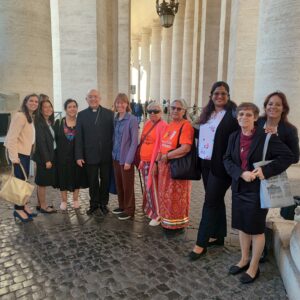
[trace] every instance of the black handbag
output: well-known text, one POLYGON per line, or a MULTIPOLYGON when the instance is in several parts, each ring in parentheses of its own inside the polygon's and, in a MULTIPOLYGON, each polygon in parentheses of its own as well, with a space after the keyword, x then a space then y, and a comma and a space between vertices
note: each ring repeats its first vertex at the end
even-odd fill
MULTIPOLYGON (((192 146, 190 152, 188 153, 184 156, 179 158, 171 159, 170 162, 171 179, 184 180, 200 180, 201 178, 201 174, 200 161, 198 156, 197 149, 194 137, 192 146)), ((176 148, 179 148, 180 146, 179 142, 182 129, 184 125, 180 128, 180 129, 178 137, 177 146, 176 148)))

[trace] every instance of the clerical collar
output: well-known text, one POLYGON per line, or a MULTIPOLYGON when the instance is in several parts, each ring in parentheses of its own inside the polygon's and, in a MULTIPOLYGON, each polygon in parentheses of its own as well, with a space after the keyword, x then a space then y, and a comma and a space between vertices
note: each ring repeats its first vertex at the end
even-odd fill
POLYGON ((97 109, 96 109, 89 107, 89 109, 93 112, 98 112, 98 111, 100 107, 99 105, 97 109))

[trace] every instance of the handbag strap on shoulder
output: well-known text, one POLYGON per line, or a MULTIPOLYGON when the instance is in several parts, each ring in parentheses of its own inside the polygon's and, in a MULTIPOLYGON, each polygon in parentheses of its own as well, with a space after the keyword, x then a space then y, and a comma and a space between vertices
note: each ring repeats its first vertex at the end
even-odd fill
POLYGON ((183 127, 184 127, 185 123, 180 127, 178 138, 177 140, 177 144, 176 149, 179 148, 180 145, 179 141, 180 143, 180 139, 183 127))
POLYGON ((262 160, 265 161, 266 159, 266 155, 268 147, 269 142, 272 134, 270 133, 268 133, 265 140, 263 151, 263 156, 262 160))
MULTIPOLYGON (((21 162, 20 161, 19 165, 21 169, 24 176, 26 183, 28 180, 28 178, 25 171, 23 166, 21 162)), ((15 176, 14 171, 14 166, 12 163, 12 170, 11 175, 14 176, 15 176)))
POLYGON ((151 127, 146 133, 143 138, 143 140, 142 138, 139 144, 140 147, 144 142, 146 139, 146 138, 154 128, 160 121, 160 119, 158 122, 154 123, 151 127))

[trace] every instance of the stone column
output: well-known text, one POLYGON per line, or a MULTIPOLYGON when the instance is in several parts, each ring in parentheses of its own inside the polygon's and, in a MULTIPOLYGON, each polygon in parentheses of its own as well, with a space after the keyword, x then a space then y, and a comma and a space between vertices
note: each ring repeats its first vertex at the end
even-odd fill
POLYGON ((171 75, 171 101, 177 98, 181 98, 181 92, 182 70, 183 48, 183 39, 184 25, 185 5, 186 1, 182 0, 179 5, 179 9, 175 17, 175 20, 173 26, 172 49, 171 75))
POLYGON ((131 12, 130 8, 131 0, 118 0, 118 44, 117 42, 118 50, 118 86, 119 92, 125 92, 129 97, 130 73, 130 33, 131 35, 130 26, 130 18, 131 12))
POLYGON ((300 11, 300 2, 296 0, 285 1, 275 0, 265 0, 260 2, 260 8, 256 63, 255 84, 255 92, 254 97, 255 101, 261 107, 266 96, 270 93, 276 90, 280 90, 286 94, 291 110, 290 109, 289 120, 300 129, 300 107, 299 103, 300 87, 300 78, 299 74, 300 66, 300 23, 299 19, 300 11))
POLYGON ((138 37, 132 37, 131 42, 131 85, 135 85, 136 89, 136 91, 135 95, 131 95, 131 99, 134 98, 135 100, 136 103, 140 97, 139 94, 139 88, 140 90, 139 83, 140 79, 139 78, 140 67, 139 54, 139 47, 140 41, 138 37))
POLYGON ((86 108, 87 104, 85 100, 86 94, 89 89, 98 88, 97 55, 97 13, 96 0, 91 0, 82 5, 82 1, 78 0, 65 0, 63 1, 57 1, 58 9, 57 15, 53 21, 59 33, 59 44, 56 43, 57 48, 53 49, 54 53, 54 68, 59 72, 55 72, 54 80, 56 83, 60 81, 61 89, 61 99, 63 103, 67 98, 75 98, 79 104, 79 110, 86 108))
POLYGON ((199 78, 199 101, 198 106, 204 106, 208 102, 210 91, 212 84, 217 80, 218 72, 219 41, 220 27, 221 5, 221 0, 202 0, 202 15, 201 32, 200 55, 199 78))
POLYGON ((221 10, 220 28, 219 47, 218 68, 218 80, 223 81, 227 81, 228 62, 229 44, 230 31, 231 9, 231 0, 223 0, 221 4, 222 5, 221 10))
POLYGON ((151 32, 148 28, 144 28, 142 29, 141 38, 141 72, 140 76, 141 84, 140 82, 141 89, 140 96, 144 103, 144 101, 149 99, 149 95, 150 75, 150 32, 151 32))
POLYGON ((187 0, 185 8, 184 26, 183 49, 182 74, 181 89, 181 97, 187 102, 188 106, 191 106, 191 92, 192 74, 193 54, 194 20, 195 4, 195 0, 187 0))
POLYGON ((161 81, 160 88, 160 95, 161 101, 162 103, 163 99, 167 100, 170 99, 171 74, 171 69, 172 47, 172 39, 173 27, 169 28, 162 28, 162 34, 161 55, 161 66, 160 83, 161 81))
POLYGON ((0 92, 7 94, 16 93, 20 95, 20 101, 22 101, 25 95, 35 92, 48 94, 52 100, 53 92, 51 30, 50 5, 50 1, 39 1, 30 0, 26 1, 1 1, 0 20, 0 92))
POLYGON ((115 46, 118 42, 118 38, 117 34, 118 30, 118 3, 114 1, 98 0, 96 1, 97 13, 96 23, 97 33, 97 55, 96 59, 97 71, 97 85, 101 94, 101 105, 107 108, 111 108, 112 105, 118 91, 118 48, 115 46))
POLYGON ((198 95, 199 73, 199 64, 200 50, 201 28, 201 16, 202 4, 202 0, 198 0, 200 1, 195 1, 194 20, 193 47, 192 68, 191 90, 191 101, 190 105, 193 106, 194 104, 198 105, 198 95))
POLYGON ((158 19, 157 19, 153 21, 153 22, 151 38, 151 64, 150 85, 150 99, 159 101, 160 99, 160 83, 161 61, 161 28, 162 28, 158 19))
POLYGON ((231 16, 230 37, 229 55, 228 76, 228 80, 231 90, 231 98, 238 103, 244 101, 253 101, 254 92, 255 74, 256 49, 257 45, 258 22, 259 20, 259 1, 249 2, 250 1, 232 0, 231 16))

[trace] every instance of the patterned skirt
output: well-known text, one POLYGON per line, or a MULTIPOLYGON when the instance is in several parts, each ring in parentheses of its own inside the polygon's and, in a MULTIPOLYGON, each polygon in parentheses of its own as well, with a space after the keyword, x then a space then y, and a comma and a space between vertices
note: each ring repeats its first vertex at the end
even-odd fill
POLYGON ((157 177, 156 177, 151 174, 149 174, 150 162, 144 162, 143 169, 142 167, 142 172, 144 183, 143 204, 143 210, 146 215, 150 218, 153 219, 157 219, 159 215, 158 195, 157 192, 157 177), (151 186, 148 190, 147 187, 148 176, 152 176, 152 184, 151 186))
POLYGON ((158 170, 158 196, 160 212, 161 220, 161 224, 164 228, 171 229, 177 229, 187 227, 189 222, 189 211, 191 191, 191 181, 187 180, 175 180, 171 178, 170 168, 169 165, 159 161, 158 170))

